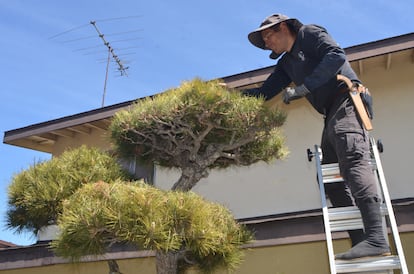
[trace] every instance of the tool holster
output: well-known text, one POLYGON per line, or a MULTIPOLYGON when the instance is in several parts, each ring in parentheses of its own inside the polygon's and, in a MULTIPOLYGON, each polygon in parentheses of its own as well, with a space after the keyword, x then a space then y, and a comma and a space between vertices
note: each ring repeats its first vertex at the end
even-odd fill
POLYGON ((354 104, 358 114, 366 130, 372 130, 373 128, 371 122, 372 117, 373 119, 372 97, 368 89, 362 85, 358 83, 353 83, 350 79, 345 76, 341 75, 337 75, 337 79, 346 83, 348 87, 350 96, 354 104))

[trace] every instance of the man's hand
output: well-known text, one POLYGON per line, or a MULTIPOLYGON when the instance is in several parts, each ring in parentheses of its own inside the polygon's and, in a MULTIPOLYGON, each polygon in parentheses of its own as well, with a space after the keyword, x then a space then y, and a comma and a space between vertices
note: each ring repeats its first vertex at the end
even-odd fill
POLYGON ((289 104, 292 100, 295 100, 303 97, 309 93, 311 92, 302 84, 302 85, 292 88, 293 87, 288 87, 284 90, 283 97, 283 101, 285 104, 289 104))

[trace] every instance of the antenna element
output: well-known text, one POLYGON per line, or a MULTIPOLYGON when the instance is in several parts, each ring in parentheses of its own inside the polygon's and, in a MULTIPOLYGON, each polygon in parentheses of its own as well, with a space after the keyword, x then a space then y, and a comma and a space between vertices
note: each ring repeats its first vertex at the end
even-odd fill
POLYGON ((108 55, 107 62, 105 79, 104 86, 104 91, 102 99, 102 107, 104 106, 104 102, 106 93, 106 87, 108 75, 108 71, 110 59, 111 55, 112 57, 118 65, 118 69, 120 72, 122 77, 123 75, 128 76, 126 70, 129 68, 124 66, 119 58, 114 52, 113 48, 110 46, 109 42, 106 41, 103 34, 100 32, 96 24, 96 21, 90 21, 90 24, 93 25, 93 26, 104 43, 104 44, 108 49, 108 55))

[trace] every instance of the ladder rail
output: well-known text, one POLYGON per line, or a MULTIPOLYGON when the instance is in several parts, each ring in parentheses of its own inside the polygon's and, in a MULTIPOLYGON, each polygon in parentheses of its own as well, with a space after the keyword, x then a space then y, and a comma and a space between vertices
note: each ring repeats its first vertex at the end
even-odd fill
POLYGON ((399 257, 401 268, 403 274, 409 274, 408 269, 404 253, 399 235, 398 228, 395 217, 394 212, 392 209, 392 204, 384 173, 379 153, 376 142, 375 142, 374 138, 370 138, 371 145, 375 160, 377 169, 376 169, 383 195, 384 201, 388 210, 389 217, 388 219, 390 223, 391 229, 393 236, 395 246, 399 257))
MULTIPOLYGON (((325 233, 326 237, 328 254, 330 270, 331 274, 337 274, 336 270, 335 257, 333 246, 332 235, 330 225, 328 209, 327 203, 325 195, 325 189, 324 185, 322 172, 321 168, 317 168, 317 175, 320 192, 321 197, 323 217, 324 221, 325 233)), ((321 166, 321 158, 322 156, 317 145, 315 145, 315 156, 317 167, 321 166)))
MULTIPOLYGON (((333 245, 332 232, 364 228, 358 207, 353 206, 341 208, 329 208, 327 201, 324 183, 332 183, 343 182, 343 178, 340 175, 338 163, 326 164, 322 164, 322 152, 319 146, 315 144, 315 151, 308 150, 308 160, 312 161, 313 156, 315 158, 317 171, 317 179, 320 191, 323 217, 330 270, 331 274, 343 273, 360 272, 375 270, 388 270, 387 273, 393 273, 392 269, 399 269, 402 274, 409 274, 401 242, 395 217, 379 154, 379 145, 382 153, 382 144, 375 142, 374 138, 370 138, 371 156, 370 164, 375 172, 377 184, 380 193, 382 194, 383 202, 381 206, 381 215, 389 221, 390 228, 397 254, 384 257, 373 257, 367 261, 363 258, 350 261, 335 260, 334 248, 333 245)), ((384 232, 387 236, 387 227, 384 221, 384 232)))

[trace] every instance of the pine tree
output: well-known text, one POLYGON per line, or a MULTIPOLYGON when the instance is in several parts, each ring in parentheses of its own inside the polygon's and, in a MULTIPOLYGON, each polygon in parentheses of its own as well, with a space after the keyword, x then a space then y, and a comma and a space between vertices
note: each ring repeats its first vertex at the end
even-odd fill
POLYGON ((137 156, 143 163, 155 163, 161 166, 181 169, 181 176, 171 189, 186 191, 190 190, 202 177, 207 177, 210 169, 217 168, 226 168, 233 165, 239 166, 248 165, 261 161, 268 162, 284 156, 286 152, 283 146, 284 140, 279 127, 284 123, 286 115, 277 109, 265 106, 264 100, 246 96, 237 91, 230 91, 217 81, 204 82, 198 79, 184 83, 181 86, 151 98, 147 98, 139 101, 129 109, 116 113, 111 126, 112 138, 119 152, 125 157, 137 156))
POLYGON ((58 255, 78 260, 82 256, 92 254, 105 254, 113 244, 126 243, 134 245, 140 249, 149 249, 157 251, 157 273, 162 274, 182 272, 189 267, 196 266, 205 273, 210 273, 218 268, 234 269, 241 262, 243 255, 240 246, 252 240, 252 235, 246 228, 235 221, 230 211, 220 204, 209 202, 193 192, 169 191, 164 191, 142 182, 130 182, 119 181, 111 184, 103 182, 85 185, 69 198, 65 203, 62 216, 59 221, 62 232, 57 240, 51 243, 58 255))
POLYGON ((122 169, 116 160, 110 155, 96 148, 82 146, 75 149, 69 149, 60 155, 49 160, 35 163, 27 169, 14 175, 8 189, 8 196, 7 225, 9 229, 14 229, 18 232, 27 231, 36 234, 41 228, 52 224, 56 224, 58 217, 62 210, 63 201, 69 197, 79 188, 84 184, 93 183, 103 180, 109 182, 122 178, 128 180, 128 175, 122 169))
MULTIPOLYGON (((239 92, 228 89, 218 81, 205 82, 199 78, 192 81, 184 82, 181 86, 156 96, 138 101, 130 109, 118 112, 115 116, 111 125, 112 139, 116 146, 118 152, 125 157, 136 157, 144 163, 154 163, 163 167, 176 168, 181 171, 181 175, 177 182, 173 185, 172 190, 189 191, 203 178, 208 176, 210 170, 216 168, 226 168, 230 166, 246 166, 261 161, 268 162, 285 156, 284 139, 280 129, 286 118, 286 114, 275 108, 270 108, 265 105, 264 99, 245 96, 239 92)), ((177 259, 176 250, 165 253, 162 249, 157 251, 157 259, 158 273, 175 273, 167 269, 174 269, 177 259)))
MULTIPOLYGON (((250 165, 261 161, 268 162, 286 156, 283 136, 280 129, 286 117, 279 109, 266 107, 263 99, 245 96, 237 91, 227 89, 218 81, 204 81, 196 79, 184 83, 179 87, 151 97, 139 100, 128 109, 116 113, 110 127, 111 139, 115 145, 116 155, 126 159, 131 156, 145 164, 154 164, 180 170, 182 175, 175 183, 171 191, 163 191, 142 182, 131 182, 112 155, 84 147, 66 152, 50 161, 38 163, 14 177, 9 190, 8 225, 19 230, 27 229, 35 232, 45 225, 58 222, 61 231, 59 238, 51 244, 57 254, 77 260, 84 255, 105 254, 115 244, 132 244, 141 249, 151 249, 156 251, 157 274, 169 274, 182 273, 191 266, 209 274, 218 268, 236 269, 242 259, 241 246, 252 240, 252 233, 235 221, 229 210, 221 205, 209 202, 190 190, 213 169, 250 165)), ((111 272, 120 272, 117 263, 112 260, 107 262, 111 272)))

